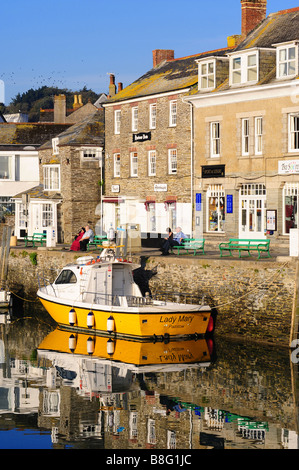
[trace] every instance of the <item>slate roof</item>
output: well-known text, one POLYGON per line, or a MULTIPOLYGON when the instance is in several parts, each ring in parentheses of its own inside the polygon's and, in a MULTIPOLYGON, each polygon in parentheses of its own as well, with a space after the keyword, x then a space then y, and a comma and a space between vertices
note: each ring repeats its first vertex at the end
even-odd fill
POLYGON ((4 123, 0 122, 0 150, 14 150, 16 149, 21 150, 27 146, 31 146, 37 149, 48 140, 53 138, 71 125, 69 124, 57 124, 35 123, 4 123))
MULTIPOLYGON (((104 109, 100 108, 92 114, 88 116, 80 122, 73 125, 63 132, 55 136, 59 138, 59 147, 64 146, 76 146, 81 145, 100 146, 104 146, 104 138, 105 134, 104 123, 104 109)), ((41 146, 39 150, 47 149, 52 147, 52 143, 51 140, 41 146)))
POLYGON ((168 92, 173 92, 194 86, 198 81, 198 65, 195 60, 211 55, 222 57, 233 50, 230 48, 226 48, 202 53, 182 58, 162 62, 161 64, 153 68, 141 77, 118 93, 114 96, 108 99, 105 104, 143 97, 168 92))
POLYGON ((14 195, 14 198, 22 198, 22 194, 29 194, 31 198, 36 199, 60 200, 62 198, 60 193, 52 193, 54 192, 49 193, 43 190, 44 186, 41 184, 38 185, 26 191, 22 191, 21 193, 14 195))
POLYGON ((266 48, 271 48, 275 44, 282 43, 295 40, 299 40, 299 7, 291 9, 279 11, 271 14, 263 21, 240 43, 236 49, 236 51, 253 47, 266 48))

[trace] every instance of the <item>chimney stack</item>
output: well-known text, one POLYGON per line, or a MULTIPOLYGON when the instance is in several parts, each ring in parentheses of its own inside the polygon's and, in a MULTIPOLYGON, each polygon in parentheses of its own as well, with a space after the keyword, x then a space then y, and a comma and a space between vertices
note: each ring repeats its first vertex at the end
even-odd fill
POLYGON ((174 58, 174 50, 170 50, 156 49, 158 50, 153 50, 153 67, 155 67, 165 60, 167 61, 175 59, 174 58))
POLYGON ((116 92, 115 78, 114 74, 111 73, 110 76, 109 93, 109 97, 115 96, 116 92))
POLYGON ((118 85, 118 92, 122 91, 123 89, 123 83, 119 82, 118 85))
POLYGON ((63 93, 59 95, 55 95, 54 98, 54 122, 57 123, 65 123, 66 115, 66 97, 63 93))
POLYGON ((242 20, 242 38, 244 38, 261 22, 266 18, 267 6, 267 0, 241 0, 242 20))

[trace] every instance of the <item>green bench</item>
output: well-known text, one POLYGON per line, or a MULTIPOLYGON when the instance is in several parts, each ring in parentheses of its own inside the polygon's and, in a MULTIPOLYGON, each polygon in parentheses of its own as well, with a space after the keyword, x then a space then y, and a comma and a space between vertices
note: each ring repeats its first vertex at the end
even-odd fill
POLYGON ((226 256, 224 253, 229 252, 228 256, 232 256, 232 251, 239 251, 239 258, 241 258, 241 252, 247 252, 247 256, 251 256, 251 251, 258 251, 258 258, 259 260, 264 252, 269 259, 271 257, 269 252, 270 246, 270 240, 262 239, 231 239, 227 242, 219 243, 220 255, 221 257, 226 256))
POLYGON ((87 245, 87 250, 95 249, 99 248, 103 249, 102 242, 107 240, 107 237, 105 236, 98 236, 96 235, 91 243, 91 240, 87 245))
POLYGON ((186 251, 189 255, 189 251, 193 251, 193 253, 194 257, 197 253, 200 254, 205 254, 204 249, 205 239, 185 238, 184 240, 183 238, 181 245, 178 245, 170 247, 170 250, 173 254, 175 249, 176 250, 178 255, 180 255, 181 250, 186 251))
POLYGON ((25 245, 26 248, 30 242, 31 244, 32 242, 32 247, 35 247, 35 244, 40 243, 42 247, 47 240, 47 236, 46 233, 33 233, 33 235, 32 236, 28 236, 28 235, 24 237, 25 245))

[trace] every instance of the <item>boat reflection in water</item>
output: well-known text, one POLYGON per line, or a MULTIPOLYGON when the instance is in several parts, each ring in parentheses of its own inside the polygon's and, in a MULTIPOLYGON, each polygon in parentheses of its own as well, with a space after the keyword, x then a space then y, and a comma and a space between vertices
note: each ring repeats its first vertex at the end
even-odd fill
MULTIPOLYGON (((190 367, 209 367, 213 350, 213 341, 204 339, 162 342, 143 342, 121 339, 111 339, 97 335, 92 336, 81 333, 76 333, 58 328, 46 337, 39 346, 37 355, 48 359, 55 363, 55 368, 62 373, 67 370, 66 378, 75 377, 78 381, 82 380, 81 373, 92 374, 94 383, 103 383, 108 376, 95 381, 95 373, 104 376, 109 369, 114 376, 119 375, 124 377, 127 370, 131 373, 171 371, 180 370, 190 367), (89 371, 87 364, 91 367, 89 371)), ((91 383, 88 379, 85 383, 91 383)))

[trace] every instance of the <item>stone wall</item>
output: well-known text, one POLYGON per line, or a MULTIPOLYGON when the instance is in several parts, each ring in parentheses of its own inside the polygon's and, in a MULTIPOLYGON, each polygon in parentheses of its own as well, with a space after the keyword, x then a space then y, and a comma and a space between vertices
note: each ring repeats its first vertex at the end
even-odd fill
MULTIPOLYGON (((257 261, 233 259, 210 260, 191 257, 187 258, 171 257, 167 258, 151 257, 147 261, 145 270, 151 270, 157 267, 157 273, 150 281, 150 287, 153 294, 160 292, 192 294, 200 302, 203 297, 205 302, 213 308, 213 313, 217 313, 216 322, 216 335, 279 345, 285 347, 289 347, 290 339, 293 307, 296 303, 296 296, 297 260, 288 257, 275 260, 268 260, 257 261)), ((12 248, 10 252, 8 278, 10 289, 26 300, 24 304, 33 309, 37 306, 33 302, 36 297, 36 292, 38 288, 38 278, 44 277, 52 282, 62 267, 76 259, 79 255, 72 252, 41 249, 34 250, 30 249, 24 250, 12 248)), ((179 299, 178 294, 173 300, 179 299)), ((183 294, 180 299, 184 300, 183 294)))

